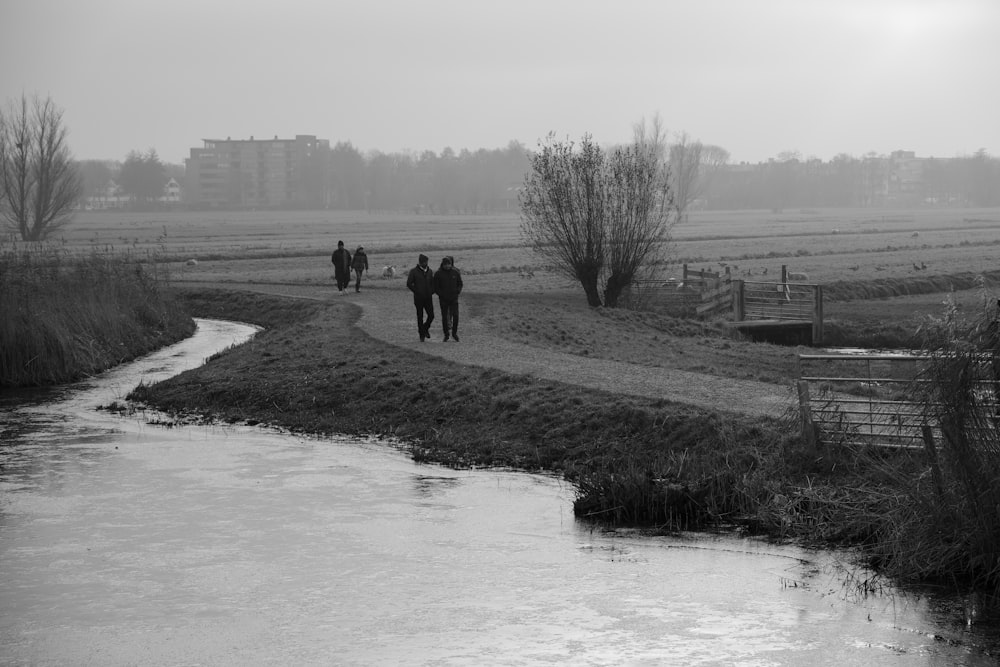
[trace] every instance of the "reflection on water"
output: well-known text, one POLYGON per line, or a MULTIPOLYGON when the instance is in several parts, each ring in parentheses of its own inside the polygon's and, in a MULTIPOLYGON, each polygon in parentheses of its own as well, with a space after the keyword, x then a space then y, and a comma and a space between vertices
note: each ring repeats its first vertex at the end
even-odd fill
POLYGON ((137 378, 171 371, 163 358, 195 364, 209 354, 209 344, 186 355, 155 359, 66 394, 57 402, 6 408, 0 473, 0 664, 521 664, 563 662, 573 664, 924 665, 993 665, 984 648, 993 620, 979 619, 970 627, 932 596, 897 593, 860 597, 829 555, 728 537, 693 536, 652 540, 624 532, 609 535, 573 519, 572 488, 557 478, 493 471, 457 471, 416 464, 385 443, 340 439, 308 439, 245 427, 162 428, 93 410, 137 378))

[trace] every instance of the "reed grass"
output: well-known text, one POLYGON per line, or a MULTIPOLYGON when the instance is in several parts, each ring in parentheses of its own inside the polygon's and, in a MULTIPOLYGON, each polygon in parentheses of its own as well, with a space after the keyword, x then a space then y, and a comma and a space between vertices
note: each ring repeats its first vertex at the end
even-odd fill
POLYGON ((902 476, 886 471, 899 490, 888 507, 876 553, 882 567, 891 573, 917 579, 939 579, 964 582, 976 589, 988 589, 1000 595, 1000 405, 1000 311, 996 299, 984 291, 978 317, 960 317, 951 302, 942 317, 929 318, 922 332, 924 347, 933 357, 912 391, 921 403, 925 425, 925 448, 920 457, 920 475, 902 476))
POLYGON ((170 277, 156 262, 127 251, 108 251, 77 255, 53 245, 0 246, 0 365, 0 386, 9 387, 46 385, 69 382, 94 374, 191 334, 195 325, 166 287, 170 277))

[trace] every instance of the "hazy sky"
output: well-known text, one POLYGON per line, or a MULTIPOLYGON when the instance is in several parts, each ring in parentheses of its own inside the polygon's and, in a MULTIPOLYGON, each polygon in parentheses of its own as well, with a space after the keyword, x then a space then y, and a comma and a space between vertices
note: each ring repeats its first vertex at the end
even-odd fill
POLYGON ((155 148, 164 161, 179 163, 206 138, 290 138, 303 133, 384 152, 503 147, 513 139, 533 148, 549 131, 575 140, 587 131, 601 144, 628 140, 634 122, 659 114, 667 129, 729 149, 734 161, 761 161, 787 150, 827 160, 842 151, 854 155, 903 149, 946 158, 982 149, 1000 155, 1000 0, 157 0, 0 0, 0 102, 38 91, 63 107, 72 151, 78 159, 123 159, 129 150, 155 148))

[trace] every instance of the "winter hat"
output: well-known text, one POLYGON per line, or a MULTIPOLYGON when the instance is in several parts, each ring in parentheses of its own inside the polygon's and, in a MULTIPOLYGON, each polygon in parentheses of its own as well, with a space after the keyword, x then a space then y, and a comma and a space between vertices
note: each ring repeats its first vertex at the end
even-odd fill
POLYGON ((344 242, 342 241, 338 241, 338 247, 342 247, 344 246, 344 242))
POLYGON ((419 254, 418 259, 418 263, 421 264, 425 264, 428 260, 429 259, 426 255, 422 254, 419 254))

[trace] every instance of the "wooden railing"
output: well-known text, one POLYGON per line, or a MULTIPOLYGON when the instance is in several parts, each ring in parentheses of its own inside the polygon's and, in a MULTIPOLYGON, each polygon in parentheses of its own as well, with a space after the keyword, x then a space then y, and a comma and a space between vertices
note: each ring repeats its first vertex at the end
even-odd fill
POLYGON ((697 316, 704 319, 725 315, 737 322, 747 321, 803 322, 812 324, 811 340, 813 344, 821 344, 823 339, 823 294, 821 285, 787 282, 787 267, 782 266, 782 282, 746 281, 732 278, 728 268, 722 273, 693 269, 684 263, 680 279, 661 281, 635 281, 630 297, 636 300, 650 302, 675 314, 686 316, 697 316))
POLYGON ((735 321, 763 320, 812 322, 812 342, 819 345, 823 339, 823 299, 822 286, 817 284, 786 283, 773 283, 735 280, 733 309, 735 321))

